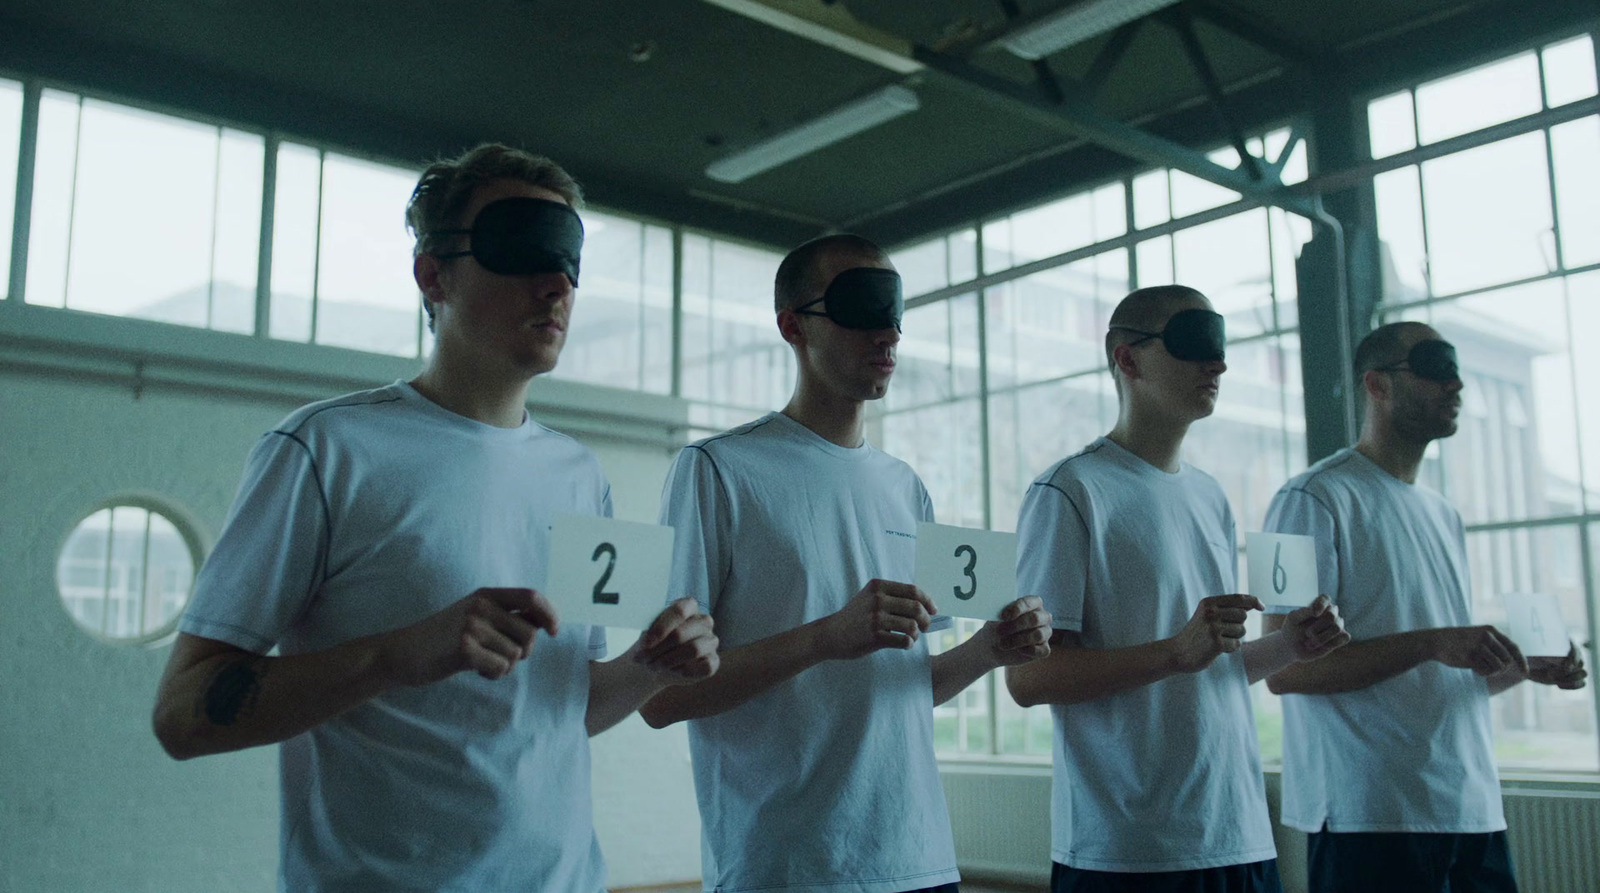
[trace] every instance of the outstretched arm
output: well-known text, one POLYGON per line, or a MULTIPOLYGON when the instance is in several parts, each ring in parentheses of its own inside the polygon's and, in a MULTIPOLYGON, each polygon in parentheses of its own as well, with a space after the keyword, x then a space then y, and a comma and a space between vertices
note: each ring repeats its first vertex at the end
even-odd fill
POLYGON ((1014 699, 1023 706, 1038 704, 1068 704, 1092 701, 1151 684, 1177 674, 1204 670, 1220 655, 1240 650, 1248 610, 1261 608, 1261 603, 1251 596, 1234 594, 1204 598, 1185 627, 1175 637, 1127 647, 1104 649, 1084 648, 1079 632, 1056 630, 1049 657, 1007 670, 1007 685, 1014 699))
POLYGON ((909 584, 872 580, 835 614, 749 644, 721 651, 719 671, 712 677, 695 685, 670 688, 652 697, 639 712, 651 726, 660 728, 681 720, 702 718, 730 710, 825 660, 854 659, 884 648, 910 648, 929 625, 935 608, 926 595, 909 584))
POLYGON ((267 657, 218 640, 180 633, 161 680, 152 721, 156 736, 171 757, 183 759, 279 742, 304 732, 389 689, 437 681, 462 670, 472 670, 489 679, 498 679, 532 651, 536 629, 557 632, 556 612, 542 596, 529 589, 480 589, 435 615, 404 628, 351 641, 320 652, 284 657, 267 657))

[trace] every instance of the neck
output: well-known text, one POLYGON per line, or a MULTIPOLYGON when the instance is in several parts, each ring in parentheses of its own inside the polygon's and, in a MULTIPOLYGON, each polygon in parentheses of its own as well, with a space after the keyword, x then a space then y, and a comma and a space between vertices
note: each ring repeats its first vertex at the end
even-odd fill
POLYGON ((495 427, 508 428, 520 427, 524 421, 529 378, 504 378, 487 374, 467 363, 452 361, 444 351, 436 349, 422 373, 410 383, 426 398, 451 412, 495 427))
POLYGON ((1427 446, 1427 441, 1418 443, 1401 437, 1385 426, 1369 418, 1363 429, 1362 436, 1355 448, 1366 457, 1390 475, 1408 484, 1414 484, 1427 446))
POLYGON ((806 387, 803 381, 797 387, 794 395, 781 412, 826 440, 843 447, 854 448, 862 446, 865 413, 864 402, 822 393, 818 389, 806 387))
POLYGON ((1116 427, 1107 435, 1109 439, 1151 465, 1167 473, 1177 473, 1180 469, 1179 452, 1191 422, 1154 417, 1149 412, 1141 412, 1129 402, 1125 402, 1116 427))

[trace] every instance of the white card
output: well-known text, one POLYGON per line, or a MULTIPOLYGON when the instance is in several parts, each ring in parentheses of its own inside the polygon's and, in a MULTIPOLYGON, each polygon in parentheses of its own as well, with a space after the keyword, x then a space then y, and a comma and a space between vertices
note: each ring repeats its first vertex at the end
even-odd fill
POLYGON ((1246 546, 1249 592, 1265 605, 1296 607, 1310 606, 1319 595, 1315 540, 1310 536, 1253 532, 1247 534, 1246 546))
POLYGON ((645 630, 666 607, 674 544, 675 529, 665 526, 621 521, 596 516, 562 515, 555 518, 550 538, 550 568, 544 594, 555 605, 562 623, 582 623, 645 630))
POLYGON ((1004 607, 1017 599, 1015 577, 1017 554, 1017 536, 1011 533, 966 528, 921 522, 918 526, 914 584, 930 596, 943 615, 995 621, 1004 607))
POLYGON ((1562 618, 1557 597, 1551 593, 1506 593, 1503 598, 1507 614, 1507 634, 1518 646, 1526 657, 1564 657, 1569 653, 1570 643, 1566 626, 1562 618))

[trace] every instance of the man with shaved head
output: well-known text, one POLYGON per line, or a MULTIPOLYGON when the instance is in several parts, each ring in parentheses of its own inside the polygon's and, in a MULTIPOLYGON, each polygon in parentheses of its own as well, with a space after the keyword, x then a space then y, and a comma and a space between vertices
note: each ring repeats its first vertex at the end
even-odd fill
POLYGON ((1135 290, 1115 308, 1104 343, 1120 401, 1119 421, 1109 434, 1051 467, 1034 482, 1024 499, 1019 520, 1018 592, 1040 596, 1055 620, 1049 657, 1008 670, 1007 684, 1019 704, 1052 704, 1056 734, 1052 820, 1052 887, 1055 893, 1280 891, 1248 685, 1294 662, 1316 658, 1346 641, 1338 616, 1323 600, 1288 615, 1282 632, 1244 643, 1246 612, 1263 607, 1255 598, 1235 593, 1236 531, 1227 499, 1215 479, 1179 460, 1189 426, 1213 413, 1225 364, 1223 321, 1202 293, 1181 285, 1135 290))
POLYGON ((1567 688, 1582 687, 1586 673, 1575 649, 1565 658, 1526 658, 1500 630, 1471 624, 1467 555, 1460 515, 1438 494, 1415 483, 1428 444, 1456 433, 1462 385, 1453 348, 1426 324, 1400 321, 1376 329, 1358 345, 1355 370, 1367 399, 1360 442, 1314 465, 1280 489, 1268 514, 1267 529, 1317 538, 1320 591, 1330 594, 1347 619, 1355 643, 1323 661, 1286 668, 1269 679, 1269 688, 1284 696, 1283 823, 1309 833, 1310 890, 1322 893, 1353 890, 1403 893, 1502 893, 1515 890, 1493 750, 1488 698, 1526 679, 1567 688))

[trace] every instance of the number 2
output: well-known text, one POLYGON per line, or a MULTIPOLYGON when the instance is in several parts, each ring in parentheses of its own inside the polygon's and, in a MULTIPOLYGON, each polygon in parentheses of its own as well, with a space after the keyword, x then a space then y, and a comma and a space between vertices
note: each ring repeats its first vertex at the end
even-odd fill
POLYGON ((970 581, 970 588, 964 593, 959 585, 952 587, 955 597, 962 600, 968 600, 976 596, 977 582, 974 572, 977 559, 976 551, 972 546, 963 544, 957 547, 953 553, 955 557, 961 557, 964 551, 968 557, 968 562, 962 572, 970 581))
POLYGON ((590 561, 598 561, 603 554, 609 555, 609 562, 593 589, 593 603, 615 605, 619 603, 619 593, 603 591, 613 574, 617 558, 617 551, 614 545, 608 542, 602 542, 597 546, 590 561))

